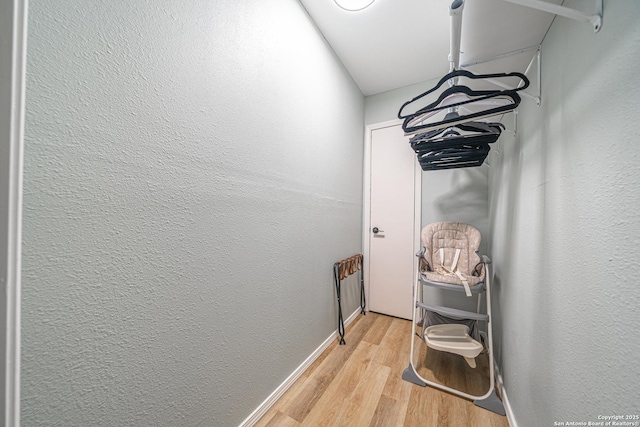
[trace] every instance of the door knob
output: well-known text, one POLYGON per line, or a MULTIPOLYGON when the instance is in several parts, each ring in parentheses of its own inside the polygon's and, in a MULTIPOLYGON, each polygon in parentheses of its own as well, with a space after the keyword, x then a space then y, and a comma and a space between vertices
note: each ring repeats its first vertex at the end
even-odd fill
POLYGON ((377 227, 373 227, 372 231, 374 234, 378 234, 380 232, 384 233, 384 231, 383 230, 379 230, 379 228, 377 227))

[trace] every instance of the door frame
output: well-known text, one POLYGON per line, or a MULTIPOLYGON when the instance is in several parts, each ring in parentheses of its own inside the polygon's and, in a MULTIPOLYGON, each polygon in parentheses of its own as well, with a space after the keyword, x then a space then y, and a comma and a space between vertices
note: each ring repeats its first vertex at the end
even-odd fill
MULTIPOLYGON (((364 152, 363 173, 363 253, 364 257, 363 264, 365 295, 368 302, 370 299, 370 265, 369 261, 370 257, 371 230, 371 155, 372 133, 373 131, 390 127, 401 126, 402 121, 398 119, 367 125, 365 127, 364 152)), ((420 248, 422 185, 422 170, 416 158, 414 165, 414 236, 413 240, 414 252, 418 252, 420 248)), ((418 262, 417 256, 413 259, 413 282, 415 287, 418 262)), ((412 309, 412 314, 416 311, 412 309)))
POLYGON ((15 427, 20 426, 20 368, 21 262, 23 171, 26 57, 28 0, 11 0, 0 4, 0 13, 3 17, 0 32, 3 39, 9 42, 0 45, 0 55, 3 68, 0 73, 0 102, 7 103, 2 106, 3 111, 9 111, 8 115, 3 114, 0 118, 0 150, 4 155, 0 157, 0 184, 3 196, 0 202, 0 226, 2 230, 0 268, 3 274, 0 278, 0 290, 5 296, 1 309, 2 351, 0 357, 3 367, 1 404, 4 410, 0 426, 15 427))

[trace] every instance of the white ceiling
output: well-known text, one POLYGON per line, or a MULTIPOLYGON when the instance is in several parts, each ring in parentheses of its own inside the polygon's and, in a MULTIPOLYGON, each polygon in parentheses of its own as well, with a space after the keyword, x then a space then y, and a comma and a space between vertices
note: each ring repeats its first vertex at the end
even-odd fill
MULTIPOLYGON (((435 78, 441 77, 449 71, 448 55, 449 51, 450 29, 449 6, 453 0, 375 0, 371 6, 361 11, 349 12, 337 6, 333 0, 300 0, 326 39, 365 95, 370 95, 435 78)), ((465 0, 462 22, 461 49, 460 63, 463 64, 540 44, 553 20, 554 15, 498 0, 465 0)), ((535 52, 528 52, 468 68, 475 72, 501 72, 524 71, 535 52)), ((550 0, 558 5, 562 0, 550 0)))

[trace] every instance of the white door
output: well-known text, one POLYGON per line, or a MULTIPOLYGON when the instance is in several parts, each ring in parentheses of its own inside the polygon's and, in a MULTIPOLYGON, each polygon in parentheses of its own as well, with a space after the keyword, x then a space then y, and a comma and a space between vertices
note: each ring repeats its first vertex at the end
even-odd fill
POLYGON ((413 287, 415 250, 414 244, 416 215, 417 210, 415 204, 416 174, 420 173, 416 168, 417 160, 400 126, 390 126, 371 131, 370 200, 369 255, 369 310, 411 320, 412 314, 413 298, 412 291, 413 287))

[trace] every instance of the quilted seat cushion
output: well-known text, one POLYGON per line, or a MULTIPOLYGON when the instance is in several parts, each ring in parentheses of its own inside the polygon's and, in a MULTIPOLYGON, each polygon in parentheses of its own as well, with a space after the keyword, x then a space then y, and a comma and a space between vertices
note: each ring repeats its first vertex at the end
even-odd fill
MULTIPOLYGON (((424 271, 422 274, 424 278, 430 281, 443 283, 456 284, 462 285, 463 284, 461 280, 458 276, 448 274, 444 275, 428 271, 424 271)), ((484 281, 484 275, 480 276, 471 276, 462 274, 467 281, 469 286, 473 286, 479 283, 484 281)))
POLYGON ((479 276, 473 275, 474 269, 481 260, 477 253, 481 239, 480 232, 474 227, 468 224, 456 222, 439 222, 425 226, 421 233, 422 244, 425 248, 424 260, 427 264, 422 272, 426 280, 463 285, 461 279, 451 271, 451 266, 455 264, 455 270, 459 271, 471 286, 484 281, 484 268, 480 272, 479 276))

